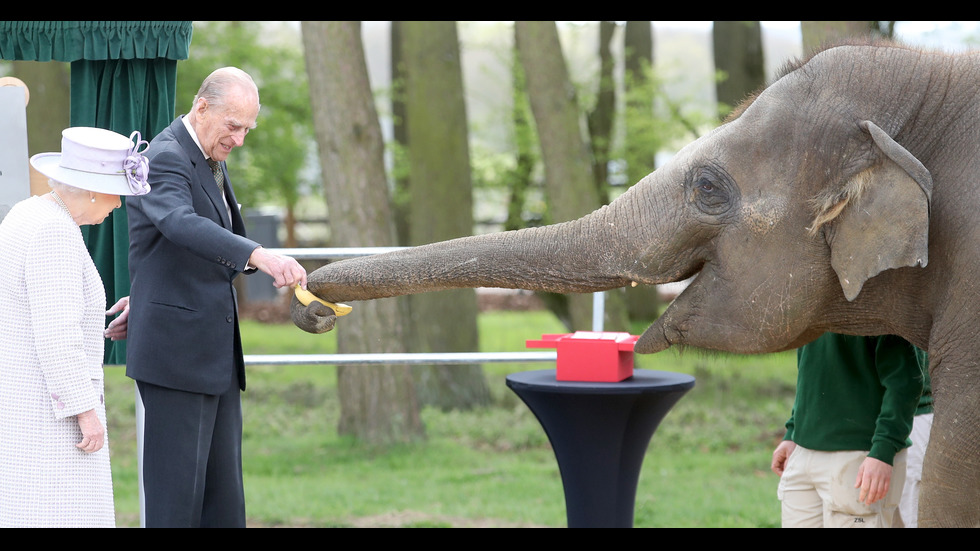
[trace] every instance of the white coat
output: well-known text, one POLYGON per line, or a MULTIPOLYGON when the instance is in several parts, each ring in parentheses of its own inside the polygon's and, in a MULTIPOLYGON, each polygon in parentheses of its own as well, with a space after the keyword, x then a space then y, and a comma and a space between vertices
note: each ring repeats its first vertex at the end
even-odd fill
POLYGON ((95 408, 105 427, 103 361, 106 299, 103 284, 83 241, 80 229, 63 208, 37 196, 16 204, 0 224, 0 436, 0 526, 114 526, 114 511, 108 442, 98 451, 89 455, 74 447, 82 438, 75 415, 95 408))

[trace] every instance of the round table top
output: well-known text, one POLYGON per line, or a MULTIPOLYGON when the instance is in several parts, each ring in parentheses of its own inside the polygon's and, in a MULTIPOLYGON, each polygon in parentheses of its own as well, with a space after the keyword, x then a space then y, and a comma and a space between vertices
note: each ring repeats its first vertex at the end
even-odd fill
POLYGON ((537 391, 563 393, 616 394, 638 394, 650 392, 665 392, 691 389, 695 383, 695 378, 689 374, 651 370, 635 369, 631 377, 619 382, 595 382, 557 381, 555 368, 512 373, 506 377, 506 384, 513 389, 523 388, 537 391))

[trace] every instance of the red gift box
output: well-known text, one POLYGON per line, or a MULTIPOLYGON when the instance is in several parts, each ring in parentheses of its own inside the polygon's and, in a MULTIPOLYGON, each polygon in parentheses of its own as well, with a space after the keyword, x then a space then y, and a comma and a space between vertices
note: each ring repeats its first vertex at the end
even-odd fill
POLYGON ((572 334, 544 334, 540 340, 528 340, 525 345, 530 348, 557 348, 556 379, 560 381, 603 382, 618 382, 633 376, 633 353, 634 345, 638 337, 623 332, 604 332, 578 331, 572 334))

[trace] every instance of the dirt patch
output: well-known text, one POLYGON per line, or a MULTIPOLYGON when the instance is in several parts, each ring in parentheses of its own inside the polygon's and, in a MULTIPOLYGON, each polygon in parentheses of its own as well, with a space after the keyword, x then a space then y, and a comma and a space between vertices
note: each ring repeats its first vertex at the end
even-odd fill
POLYGON ((475 519, 437 516, 415 511, 403 511, 368 517, 363 517, 353 520, 352 526, 361 528, 438 527, 469 528, 531 528, 535 525, 512 523, 493 519, 475 519))
MULTIPOLYGON (((433 515, 416 511, 401 511, 350 519, 338 524, 356 528, 389 528, 422 527, 481 528, 544 528, 544 526, 522 523, 516 523, 492 519, 474 519, 433 515)), ((295 523, 269 525, 249 520, 246 525, 250 528, 309 528, 320 527, 313 523, 293 522, 295 523)), ((116 523, 118 527, 140 527, 140 519, 138 514, 125 514, 117 513, 116 523)))
MULTIPOLYGON (((416 511, 399 511, 377 515, 348 519, 331 526, 341 526, 355 528, 521 528, 545 528, 546 526, 503 521, 496 519, 475 519, 434 515, 416 511)), ((287 524, 266 525, 250 521, 246 524, 251 528, 312 528, 320 526, 313 523, 298 522, 287 524)))

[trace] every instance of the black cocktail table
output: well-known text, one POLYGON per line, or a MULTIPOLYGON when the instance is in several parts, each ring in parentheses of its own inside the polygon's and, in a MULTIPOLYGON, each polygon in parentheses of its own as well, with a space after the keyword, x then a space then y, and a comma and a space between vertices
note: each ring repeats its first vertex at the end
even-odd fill
POLYGON ((680 398, 695 385, 695 377, 685 374, 648 370, 634 370, 632 377, 620 382, 576 382, 556 381, 556 369, 545 369, 507 375, 506 383, 528 406, 542 425, 553 447, 559 466, 565 494, 568 527, 632 527, 637 484, 642 463, 650 439, 664 417, 680 398))

